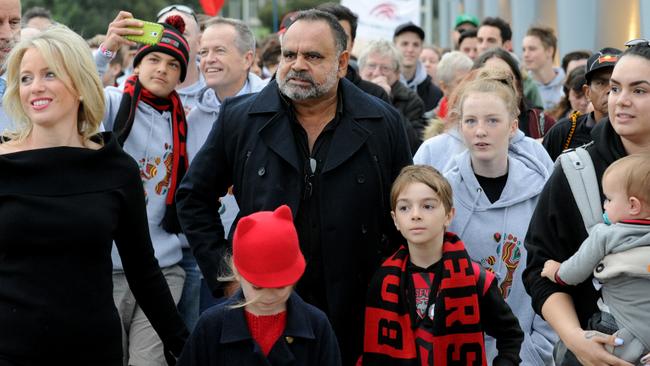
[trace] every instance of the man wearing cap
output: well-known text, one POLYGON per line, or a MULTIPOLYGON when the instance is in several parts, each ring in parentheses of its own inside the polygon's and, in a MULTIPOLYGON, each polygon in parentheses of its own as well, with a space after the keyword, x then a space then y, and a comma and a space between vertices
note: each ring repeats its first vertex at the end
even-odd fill
MULTIPOLYGON (((104 88, 106 107, 103 120, 104 129, 114 132, 123 148, 138 164, 145 194, 149 230, 154 252, 175 302, 179 302, 186 274, 179 264, 182 258, 181 233, 174 200, 178 185, 187 168, 187 126, 183 105, 175 89, 186 78, 189 58, 189 46, 183 35, 184 19, 177 15, 166 17, 162 38, 157 44, 140 46, 133 60, 134 73, 127 79, 123 90, 113 87, 104 88)), ((120 255, 113 245, 113 297, 122 321, 124 364, 161 366, 166 364, 161 341, 136 301, 124 274, 120 255)), ((95 58, 109 58, 121 46, 134 44, 123 36, 140 33, 141 22, 134 19, 130 12, 121 11, 109 26, 107 36, 95 58)))
POLYGON ((462 33, 468 31, 476 31, 479 25, 479 21, 477 17, 469 14, 461 14, 456 17, 455 22, 454 29, 452 33, 452 38, 455 49, 458 49, 460 42, 459 40, 462 33))
POLYGON ((328 13, 312 9, 298 13, 294 21, 282 35, 282 54, 275 79, 258 93, 228 99, 222 104, 218 118, 206 142, 195 158, 178 192, 179 218, 205 278, 214 294, 222 293, 226 284, 216 281, 224 268, 223 259, 229 248, 219 216, 219 199, 231 185, 240 209, 239 217, 287 204, 293 212, 302 250, 307 261, 306 272, 297 286, 297 292, 308 302, 318 307, 328 315, 338 338, 344 365, 352 365, 361 353, 365 296, 369 280, 383 258, 401 240, 389 216, 389 195, 391 183, 402 167, 411 163, 411 156, 398 111, 362 91, 344 78, 348 66, 347 36, 337 19, 328 13))
POLYGON ((438 104, 443 94, 441 90, 434 84, 431 78, 427 73, 425 68, 419 60, 425 35, 423 29, 411 22, 399 25, 394 32, 393 42, 397 48, 402 54, 401 74, 400 81, 417 93, 424 103, 425 108, 425 112, 433 110, 438 104))
POLYGON ((598 123, 602 123, 608 116, 608 105, 609 81, 614 67, 621 53, 619 49, 607 47, 600 50, 591 56, 587 61, 585 77, 586 83, 582 88, 587 99, 593 106, 593 112, 583 115, 574 112, 570 117, 559 120, 548 132, 543 141, 544 146, 554 161, 564 150, 581 146, 592 141, 591 130, 598 123))
MULTIPOLYGON (((21 22, 21 4, 20 0, 0 0, 0 66, 4 64, 6 58, 13 47, 20 38, 21 22)), ((4 67, 0 67, 0 134, 6 129, 10 129, 13 125, 9 118, 5 113, 2 104, 2 100, 6 87, 6 76, 4 67)))

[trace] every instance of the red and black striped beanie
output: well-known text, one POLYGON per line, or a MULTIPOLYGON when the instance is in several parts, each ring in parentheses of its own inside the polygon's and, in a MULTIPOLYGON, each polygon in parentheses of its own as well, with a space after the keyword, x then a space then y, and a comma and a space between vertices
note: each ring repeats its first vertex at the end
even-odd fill
POLYGON ((166 17, 165 23, 161 23, 164 27, 163 35, 159 43, 155 45, 143 45, 139 48, 138 52, 134 58, 133 63, 134 67, 137 67, 145 55, 152 52, 161 52, 169 55, 175 58, 180 62, 181 67, 180 82, 184 81, 186 75, 189 56, 189 46, 186 40, 182 35, 185 29, 185 24, 182 18, 177 15, 166 17))

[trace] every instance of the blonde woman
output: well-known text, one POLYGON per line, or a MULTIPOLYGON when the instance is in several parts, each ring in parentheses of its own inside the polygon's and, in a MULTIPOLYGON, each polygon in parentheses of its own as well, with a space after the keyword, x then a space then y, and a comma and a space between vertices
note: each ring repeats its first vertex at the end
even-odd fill
POLYGON ((120 319, 113 303, 111 271, 111 245, 114 240, 123 258, 126 272, 137 298, 165 343, 169 360, 182 349, 187 332, 178 314, 154 256, 147 228, 143 190, 136 163, 122 151, 112 133, 97 133, 104 111, 103 89, 92 60, 90 50, 82 38, 64 26, 56 26, 41 34, 18 43, 7 59, 7 88, 3 102, 17 129, 3 138, 0 150, 0 241, 0 365, 38 365, 64 362, 71 365, 122 365, 120 319))

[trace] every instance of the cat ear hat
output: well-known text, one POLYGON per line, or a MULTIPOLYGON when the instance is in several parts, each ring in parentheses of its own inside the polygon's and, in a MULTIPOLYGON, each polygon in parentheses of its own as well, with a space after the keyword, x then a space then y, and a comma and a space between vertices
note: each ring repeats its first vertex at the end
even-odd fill
POLYGON ((233 262, 237 271, 242 277, 255 286, 265 288, 278 288, 296 284, 304 272, 306 264, 304 257, 301 253, 297 233, 293 221, 291 210, 288 206, 284 205, 273 211, 264 211, 255 213, 240 219, 236 227, 233 239, 233 262))

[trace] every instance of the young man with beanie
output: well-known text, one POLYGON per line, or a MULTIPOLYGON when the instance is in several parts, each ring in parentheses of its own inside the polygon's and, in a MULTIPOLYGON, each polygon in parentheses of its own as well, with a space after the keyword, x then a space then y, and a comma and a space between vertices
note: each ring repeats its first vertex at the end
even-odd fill
POLYGON ((609 81, 614 67, 621 53, 620 49, 605 47, 594 54, 588 59, 585 76, 586 83, 582 88, 587 99, 593 106, 593 112, 584 115, 574 114, 557 122, 548 132, 542 143, 554 161, 564 150, 581 146, 592 141, 591 131, 594 126, 608 118, 608 107, 609 81))
POLYGON ((411 22, 399 25, 394 32, 393 42, 403 56, 401 67, 401 76, 400 81, 412 90, 416 91, 424 103, 425 108, 425 112, 433 110, 438 104, 443 95, 442 91, 435 85, 427 73, 425 68, 419 60, 420 53, 422 52, 422 46, 425 36, 424 31, 418 26, 411 22))
MULTIPOLYGON (((181 240, 178 236, 181 232, 174 201, 176 190, 186 170, 188 162, 186 149, 187 127, 183 105, 175 89, 186 77, 190 47, 182 35, 185 24, 180 16, 170 16, 166 20, 161 40, 156 45, 141 45, 133 61, 134 72, 127 80, 123 90, 112 87, 105 88, 106 107, 103 123, 106 130, 114 131, 123 148, 138 163, 145 193, 147 214, 154 253, 162 270, 175 302, 179 301, 184 283, 185 273, 179 264, 182 258, 181 240)), ((125 364, 134 365, 165 365, 162 349, 162 343, 133 297, 130 287, 139 284, 128 284, 122 270, 122 262, 117 250, 113 246, 113 296, 123 324, 123 345, 125 364)), ((130 13, 122 11, 109 26, 106 39, 95 57, 109 58, 120 46, 133 44, 123 36, 141 34, 141 30, 133 27, 141 26, 141 22, 134 19, 130 13)))
POLYGON ((182 36, 187 40, 189 46, 188 50, 189 54, 187 72, 185 79, 175 88, 180 97, 187 115, 196 106, 201 91, 205 88, 206 84, 202 74, 199 69, 199 65, 197 59, 200 39, 202 34, 200 25, 195 12, 190 6, 175 4, 164 7, 157 13, 157 22, 162 23, 170 16, 176 15, 181 17, 185 23, 185 29, 182 36))

